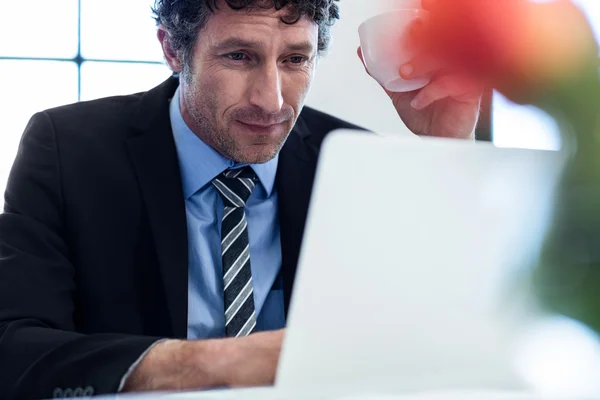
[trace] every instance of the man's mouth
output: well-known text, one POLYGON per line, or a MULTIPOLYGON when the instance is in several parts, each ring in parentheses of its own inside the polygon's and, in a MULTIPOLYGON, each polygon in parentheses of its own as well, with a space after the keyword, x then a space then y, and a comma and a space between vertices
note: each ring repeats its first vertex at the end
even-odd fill
POLYGON ((279 129, 279 127, 285 122, 268 123, 248 121, 248 122, 238 120, 237 122, 241 125, 248 130, 258 133, 266 134, 271 133, 276 133, 279 129))

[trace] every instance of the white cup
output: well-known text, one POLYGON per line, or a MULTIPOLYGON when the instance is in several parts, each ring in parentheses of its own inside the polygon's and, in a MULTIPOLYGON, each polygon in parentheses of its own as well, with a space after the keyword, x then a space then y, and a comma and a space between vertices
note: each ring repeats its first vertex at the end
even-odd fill
POLYGON ((429 84, 431 76, 405 80, 400 75, 399 71, 402 65, 414 58, 414 53, 408 50, 404 43, 408 29, 414 20, 427 17, 427 11, 417 8, 406 8, 392 11, 378 15, 367 20, 359 26, 360 45, 364 61, 369 74, 388 90, 392 92, 406 92, 419 89, 429 84))

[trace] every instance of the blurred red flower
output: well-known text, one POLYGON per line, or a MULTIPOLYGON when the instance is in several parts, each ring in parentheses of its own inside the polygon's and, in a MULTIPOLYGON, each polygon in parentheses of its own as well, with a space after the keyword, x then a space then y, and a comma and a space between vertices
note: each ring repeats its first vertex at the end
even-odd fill
POLYGON ((422 0, 424 8, 430 10, 430 17, 427 23, 421 25, 415 36, 415 46, 423 46, 424 51, 432 52, 436 57, 453 66, 463 68, 502 91, 514 100, 527 101, 528 94, 539 88, 557 83, 572 76, 592 57, 597 58, 598 50, 591 28, 582 12, 568 0, 559 0, 543 3, 526 0, 422 0))

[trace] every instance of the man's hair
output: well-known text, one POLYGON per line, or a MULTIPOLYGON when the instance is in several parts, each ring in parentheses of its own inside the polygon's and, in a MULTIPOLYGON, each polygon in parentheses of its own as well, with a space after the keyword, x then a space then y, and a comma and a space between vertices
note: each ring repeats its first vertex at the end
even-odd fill
MULTIPOLYGON (((198 36, 199 31, 205 26, 210 15, 218 9, 218 0, 156 0, 152 10, 157 24, 163 26, 169 35, 169 42, 171 49, 179 54, 185 68, 190 67, 193 52, 198 36)), ((318 50, 321 54, 328 47, 330 40, 330 28, 339 17, 339 11, 338 0, 223 0, 223 2, 233 10, 272 9, 280 10, 289 7, 289 13, 282 18, 282 22, 289 24, 294 24, 302 18, 307 18, 318 25, 318 50)))

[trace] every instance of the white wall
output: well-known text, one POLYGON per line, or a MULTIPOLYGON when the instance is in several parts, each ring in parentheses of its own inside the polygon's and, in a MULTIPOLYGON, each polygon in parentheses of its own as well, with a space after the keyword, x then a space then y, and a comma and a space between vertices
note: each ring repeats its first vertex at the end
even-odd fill
POLYGON ((366 73, 362 64, 356 53, 356 49, 359 45, 358 26, 367 18, 392 7, 391 0, 345 0, 340 2, 341 18, 332 29, 332 43, 329 52, 320 60, 316 77, 306 104, 366 128, 385 133, 394 133, 407 130, 393 107, 388 97, 377 82, 366 73))

